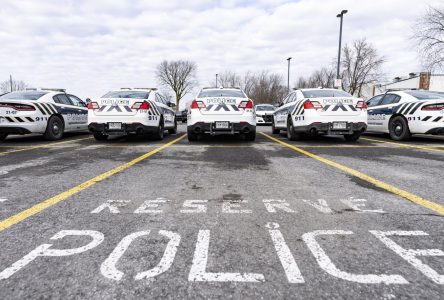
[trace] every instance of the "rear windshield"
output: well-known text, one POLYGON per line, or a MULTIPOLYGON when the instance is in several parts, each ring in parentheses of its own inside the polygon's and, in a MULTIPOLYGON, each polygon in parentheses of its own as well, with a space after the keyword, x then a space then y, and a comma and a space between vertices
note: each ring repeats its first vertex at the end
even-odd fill
POLYGON ((20 100, 37 100, 49 92, 37 91, 14 91, 0 96, 0 99, 20 100))
POLYGON ((270 105, 266 105, 268 106, 256 106, 256 111, 273 111, 275 110, 274 106, 270 105))
POLYGON ((127 98, 144 99, 148 99, 149 95, 149 92, 139 91, 111 91, 101 97, 102 98, 127 98))
POLYGON ((351 97, 353 96, 348 93, 340 90, 304 90, 302 91, 304 98, 314 98, 333 97, 351 97))
POLYGON ((216 89, 212 90, 203 90, 199 93, 198 98, 213 97, 235 97, 246 98, 246 95, 240 90, 229 90, 216 89))
POLYGON ((438 99, 444 99, 444 95, 439 93, 424 91, 406 91, 404 92, 414 97, 419 100, 438 99))

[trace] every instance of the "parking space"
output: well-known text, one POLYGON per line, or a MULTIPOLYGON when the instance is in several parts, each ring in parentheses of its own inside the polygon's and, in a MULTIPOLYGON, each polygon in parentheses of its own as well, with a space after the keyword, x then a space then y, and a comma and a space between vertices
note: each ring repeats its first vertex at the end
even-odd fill
POLYGON ((235 298, 351 298, 396 299, 405 297, 435 299, 442 297, 444 280, 444 241, 442 177, 443 142, 440 138, 416 138, 411 142, 394 143, 382 136, 365 136, 357 142, 347 143, 340 138, 326 137, 290 142, 282 135, 271 135, 269 126, 259 127, 256 142, 246 142, 233 137, 219 136, 189 143, 185 137, 186 126, 179 126, 179 132, 160 142, 141 138, 121 138, 98 143, 88 135, 71 136, 62 142, 46 143, 36 138, 7 138, 0 151, 28 149, 0 154, 0 245, 0 288, 5 298, 31 298, 35 295, 58 298, 126 298, 130 297, 213 298, 231 296, 235 298))

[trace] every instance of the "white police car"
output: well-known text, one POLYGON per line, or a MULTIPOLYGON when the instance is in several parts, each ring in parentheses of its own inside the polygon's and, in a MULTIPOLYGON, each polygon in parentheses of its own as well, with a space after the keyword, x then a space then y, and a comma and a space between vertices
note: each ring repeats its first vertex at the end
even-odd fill
POLYGON ((444 135, 444 95, 437 93, 421 90, 404 90, 402 91, 390 91, 372 98, 367 101, 368 109, 368 131, 384 133, 388 133, 392 139, 397 141, 408 140, 412 134, 436 134, 444 135))
POLYGON ((343 135, 347 141, 356 141, 367 128, 367 106, 365 101, 359 98, 354 97, 346 92, 334 89, 298 89, 292 92, 280 103, 280 107, 274 112, 273 119, 272 130, 273 134, 277 134, 282 130, 286 130, 288 139, 293 140, 300 139, 303 134, 316 135, 343 135))
POLYGON ((255 106, 256 117, 256 121, 257 125, 262 124, 267 124, 271 125, 272 124, 273 114, 275 110, 274 106, 270 104, 259 104, 255 106))
POLYGON ((0 96, 0 140, 4 140, 9 134, 17 134, 21 135, 33 133, 43 134, 45 139, 52 140, 57 140, 63 137, 64 132, 82 132, 87 131, 87 115, 88 111, 85 103, 79 98, 73 95, 65 93, 64 89, 29 89, 22 91, 15 91, 0 96))
POLYGON ((251 141, 255 140, 256 132, 256 119, 254 109, 253 101, 249 99, 241 89, 237 88, 203 88, 198 94, 195 100, 191 101, 190 109, 188 110, 187 123, 188 141, 196 141, 200 135, 207 133, 212 135, 219 134, 243 134, 246 140, 251 141))
POLYGON ((100 98, 91 100, 88 104, 88 127, 90 132, 92 132, 96 140, 105 140, 111 135, 125 135, 134 133, 140 135, 151 134, 157 139, 163 139, 165 130, 172 134, 177 133, 177 123, 175 118, 175 114, 172 108, 173 104, 160 94, 158 93, 156 88, 121 88, 123 89, 111 91, 100 98))

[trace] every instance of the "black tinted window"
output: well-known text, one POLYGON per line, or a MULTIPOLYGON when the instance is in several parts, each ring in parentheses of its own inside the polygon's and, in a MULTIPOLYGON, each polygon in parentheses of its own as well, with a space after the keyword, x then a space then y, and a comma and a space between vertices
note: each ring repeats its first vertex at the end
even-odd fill
POLYGON ((235 97, 246 98, 246 95, 240 90, 227 90, 219 89, 215 89, 213 90, 203 90, 199 93, 198 98, 211 97, 235 97))
POLYGON ((15 100, 13 99, 22 100, 37 100, 46 94, 47 94, 47 92, 35 91, 13 91, 15 92, 8 93, 1 96, 0 99, 8 99, 15 100))
POLYGON ((68 95, 69 98, 74 105, 81 107, 86 107, 86 104, 79 98, 73 95, 68 95))
POLYGON ((380 105, 384 105, 391 104, 399 102, 400 98, 400 96, 393 94, 386 94, 383 98, 380 105))
POLYGON ((274 106, 270 105, 259 105, 261 106, 256 106, 256 111, 273 111, 275 110, 274 106))
POLYGON ((60 94, 53 97, 53 98, 55 102, 60 104, 67 105, 73 105, 73 104, 67 96, 68 95, 62 94, 60 94))
POLYGON ((113 91, 109 92, 100 98, 127 98, 144 99, 148 99, 149 95, 149 92, 139 91, 113 91))
POLYGON ((379 95, 377 96, 376 96, 367 101, 368 108, 369 107, 370 107, 374 106, 379 105, 379 104, 381 100, 384 95, 379 95))
POLYGON ((304 98, 314 98, 333 97, 351 97, 353 96, 344 91, 330 89, 332 90, 327 89, 323 89, 321 90, 303 90, 302 92, 304 96, 304 98))

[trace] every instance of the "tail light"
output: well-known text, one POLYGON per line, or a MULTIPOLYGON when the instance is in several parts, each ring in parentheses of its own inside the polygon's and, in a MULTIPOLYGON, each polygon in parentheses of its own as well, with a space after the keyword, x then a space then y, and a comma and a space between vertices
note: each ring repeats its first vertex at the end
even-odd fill
POLYGON ((317 101, 312 101, 308 100, 304 102, 304 109, 321 109, 324 107, 317 101))
POLYGON ((242 101, 239 105, 238 107, 240 108, 247 109, 252 109, 253 107, 253 101, 249 100, 247 101, 242 101))
POLYGON ((99 106, 97 102, 90 102, 87 104, 87 108, 90 109, 99 109, 99 106))
POLYGON ((435 111, 444 110, 444 103, 440 103, 436 104, 426 105, 421 108, 422 111, 435 111))
POLYGON ((363 109, 367 109, 367 103, 364 101, 358 101, 355 107, 356 108, 363 109))
POLYGON ((193 100, 191 104, 191 109, 201 109, 206 107, 207 106, 203 103, 205 102, 194 100, 193 100))
POLYGON ((11 103, 0 103, 0 107, 9 107, 14 109, 18 111, 35 111, 36 109, 34 106, 21 104, 11 103))
POLYGON ((142 101, 144 102, 137 102, 133 104, 131 108, 133 109, 140 110, 148 110, 150 107, 150 103, 146 101, 142 101))

